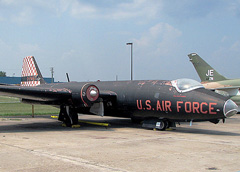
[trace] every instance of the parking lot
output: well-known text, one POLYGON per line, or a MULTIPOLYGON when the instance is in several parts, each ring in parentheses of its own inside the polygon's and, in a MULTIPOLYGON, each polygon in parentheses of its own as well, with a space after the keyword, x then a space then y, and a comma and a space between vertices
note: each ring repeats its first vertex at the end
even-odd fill
POLYGON ((79 116, 80 119, 98 122, 106 122, 112 125, 107 128, 102 126, 98 126, 82 123, 80 128, 66 128, 61 126, 61 123, 49 116, 38 116, 34 118, 28 117, 8 117, 0 118, 0 172, 11 171, 20 171, 28 172, 43 171, 109 171, 192 171, 240 171, 240 115, 236 115, 229 119, 227 119, 225 125, 221 122, 216 125, 208 122, 194 123, 192 127, 185 123, 177 126, 176 130, 166 131, 155 131, 141 128, 141 125, 131 123, 129 119, 107 117, 85 116, 79 116))

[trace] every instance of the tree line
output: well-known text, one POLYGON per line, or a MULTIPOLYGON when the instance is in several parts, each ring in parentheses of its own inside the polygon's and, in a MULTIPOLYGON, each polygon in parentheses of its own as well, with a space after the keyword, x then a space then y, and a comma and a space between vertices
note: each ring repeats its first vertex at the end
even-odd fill
POLYGON ((6 77, 6 72, 2 71, 0 71, 0 77, 6 77))

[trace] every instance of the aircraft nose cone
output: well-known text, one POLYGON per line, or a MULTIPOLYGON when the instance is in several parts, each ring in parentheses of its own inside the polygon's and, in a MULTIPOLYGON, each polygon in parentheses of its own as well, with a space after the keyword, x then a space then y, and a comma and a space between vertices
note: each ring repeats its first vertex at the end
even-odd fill
POLYGON ((224 107, 224 114, 226 117, 230 117, 236 114, 238 112, 237 108, 238 110, 238 105, 237 107, 236 103, 229 99, 229 100, 226 101, 224 107))

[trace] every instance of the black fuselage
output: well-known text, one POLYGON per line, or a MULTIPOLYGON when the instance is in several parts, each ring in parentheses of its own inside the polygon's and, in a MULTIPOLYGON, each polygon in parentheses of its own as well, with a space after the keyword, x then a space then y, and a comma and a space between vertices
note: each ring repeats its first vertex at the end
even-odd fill
MULTIPOLYGON (((93 82, 89 83, 95 85, 99 88, 100 96, 104 104, 104 115, 109 116, 143 118, 166 118, 173 121, 187 121, 192 120, 196 121, 218 119, 226 118, 223 114, 223 108, 227 98, 226 98, 211 91, 201 88, 193 90, 188 92, 182 93, 179 92, 172 86, 170 81, 160 80, 148 80, 146 81, 115 81, 93 82)), ((83 82, 72 82, 70 83, 61 83, 38 86, 46 88, 50 87, 57 90, 62 89, 68 90, 72 93, 78 94, 82 86, 87 83, 83 82)), ((75 103, 72 104, 77 107, 79 113, 89 113, 90 106, 83 108, 75 103)), ((71 101, 71 96, 69 96, 68 102, 58 101, 62 103, 71 103, 77 101, 71 101)))

